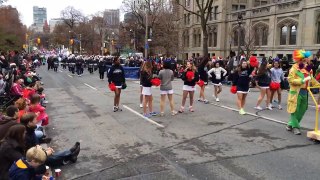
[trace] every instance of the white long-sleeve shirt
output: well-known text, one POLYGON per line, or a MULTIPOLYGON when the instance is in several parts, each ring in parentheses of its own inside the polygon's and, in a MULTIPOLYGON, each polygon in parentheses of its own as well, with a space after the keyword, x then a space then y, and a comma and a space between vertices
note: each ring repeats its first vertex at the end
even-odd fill
POLYGON ((207 72, 209 77, 213 77, 211 75, 212 71, 215 75, 215 79, 221 79, 222 75, 222 72, 224 77, 227 73, 227 72, 224 68, 220 67, 217 68, 213 68, 211 69, 207 72))

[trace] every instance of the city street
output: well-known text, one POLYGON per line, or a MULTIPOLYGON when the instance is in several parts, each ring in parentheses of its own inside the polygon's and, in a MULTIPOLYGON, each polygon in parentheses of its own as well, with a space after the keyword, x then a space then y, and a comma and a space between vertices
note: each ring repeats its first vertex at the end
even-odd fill
MULTIPOLYGON (((230 94, 228 86, 224 88, 220 103, 216 104, 213 100, 211 92, 212 86, 206 92, 207 97, 212 103, 206 105, 195 101, 195 113, 186 112, 172 117, 168 108, 166 117, 154 117, 147 119, 141 116, 142 111, 139 107, 139 82, 134 80, 127 80, 128 87, 122 95, 123 112, 113 112, 113 94, 106 88, 107 81, 99 81, 97 73, 90 75, 86 72, 82 77, 72 76, 66 71, 61 70, 57 73, 42 68, 37 71, 41 74, 45 83, 45 89, 49 102, 47 109, 51 122, 46 132, 54 139, 50 146, 57 150, 69 148, 77 141, 81 141, 81 151, 76 164, 67 165, 62 168, 63 179, 221 179, 317 179, 319 175, 320 158, 318 154, 318 145, 306 138, 306 129, 300 137, 286 131, 284 123, 288 120, 288 115, 285 110, 279 110, 256 112, 253 108, 258 95, 256 90, 249 94, 247 106, 248 115, 240 116, 235 110, 235 95, 230 94)), ((176 79, 174 84, 176 108, 180 107, 182 90, 182 80, 176 79)), ((310 107, 302 125, 306 128, 312 128, 314 119, 314 108, 310 107)), ((159 112, 159 88, 153 88, 155 110, 159 112)))

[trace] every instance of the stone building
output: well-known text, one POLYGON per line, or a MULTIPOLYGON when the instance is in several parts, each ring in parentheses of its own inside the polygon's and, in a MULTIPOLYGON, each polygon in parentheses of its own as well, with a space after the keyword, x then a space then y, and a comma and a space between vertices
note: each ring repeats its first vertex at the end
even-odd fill
MULTIPOLYGON (((312 50, 314 54, 320 49, 320 0, 214 0, 212 14, 209 16, 208 29, 209 38, 208 43, 210 56, 220 56, 225 57, 229 55, 230 51, 238 52, 238 36, 240 33, 240 44, 243 49, 248 48, 252 50, 251 54, 262 56, 282 57, 287 56, 288 60, 292 58, 292 50, 302 48, 308 50, 312 50), (240 14, 244 17, 241 26, 239 26, 238 15, 240 14)), ((193 57, 201 56, 202 38, 203 34, 201 30, 199 18, 184 10, 180 6, 179 11, 180 22, 179 23, 179 34, 180 38, 179 45, 179 57, 182 59, 193 57)), ((197 12, 196 0, 182 0, 185 6, 192 11, 197 12)))

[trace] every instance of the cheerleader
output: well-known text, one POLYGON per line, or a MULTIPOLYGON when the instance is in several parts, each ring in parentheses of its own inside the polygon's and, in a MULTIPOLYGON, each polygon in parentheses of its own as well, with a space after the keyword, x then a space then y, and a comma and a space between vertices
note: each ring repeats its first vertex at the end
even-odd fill
POLYGON ((233 85, 237 87, 237 103, 239 110, 239 114, 242 115, 246 114, 246 112, 244 110, 244 108, 246 100, 247 95, 249 91, 250 77, 253 70, 253 68, 244 60, 242 60, 239 65, 233 76, 233 85))
POLYGON ((268 64, 266 58, 264 58, 263 57, 262 62, 257 72, 256 81, 257 86, 260 90, 260 95, 257 102, 255 109, 259 110, 263 110, 262 109, 260 105, 266 94, 267 99, 266 102, 266 108, 270 110, 272 110, 272 108, 270 102, 271 92, 269 87, 271 82, 271 72, 269 68, 268 70, 268 64))
POLYGON ((272 90, 271 88, 271 93, 270 102, 271 104, 275 93, 277 94, 278 98, 278 109, 281 110, 282 110, 281 101, 281 91, 280 84, 284 79, 284 73, 280 65, 279 59, 275 59, 273 63, 273 68, 271 68, 271 79, 272 83, 276 83, 279 84, 279 88, 276 90, 272 90))
POLYGON ((200 93, 198 101, 201 102, 205 102, 203 103, 208 104, 209 102, 206 98, 205 100, 205 95, 204 90, 205 92, 205 87, 208 83, 208 76, 207 72, 208 70, 207 66, 209 59, 207 58, 203 59, 202 58, 198 67, 198 71, 200 80, 204 81, 204 85, 200 87, 200 93))
POLYGON ((187 66, 184 72, 181 77, 184 82, 183 88, 183 92, 182 105, 179 111, 179 113, 183 113, 184 112, 184 108, 188 94, 189 94, 190 102, 189 110, 190 112, 194 112, 193 105, 194 95, 196 82, 200 81, 199 80, 199 75, 193 63, 194 62, 189 61, 188 63, 187 61, 187 66))
POLYGON ((111 66, 109 70, 107 75, 109 84, 114 83, 116 87, 114 101, 114 105, 113 110, 114 112, 118 111, 122 111, 123 110, 119 107, 120 101, 121 89, 125 87, 126 86, 125 81, 125 75, 123 67, 120 64, 120 62, 119 57, 115 57, 113 62, 114 62, 113 66, 111 66))
POLYGON ((226 77, 227 72, 224 68, 220 67, 220 63, 219 62, 215 62, 213 65, 213 68, 208 71, 208 75, 211 79, 212 77, 212 82, 214 86, 214 95, 213 95, 216 100, 216 102, 218 102, 220 101, 218 96, 220 92, 221 94, 222 88, 222 83, 221 85, 222 79, 225 75, 226 77))
POLYGON ((153 76, 152 70, 153 70, 152 62, 148 61, 146 61, 143 66, 141 70, 141 82, 142 86, 143 104, 143 112, 145 117, 157 116, 157 113, 153 111, 153 98, 151 89, 152 85, 151 81, 153 76), (147 113, 147 105, 149 109, 149 113, 147 113))
POLYGON ((159 73, 159 78, 161 81, 160 92, 161 90, 160 109, 160 116, 164 116, 164 113, 165 101, 167 95, 170 103, 171 113, 172 117, 178 113, 174 110, 173 93, 172 82, 174 79, 174 73, 171 69, 171 61, 170 59, 168 60, 163 61, 163 68, 159 73))

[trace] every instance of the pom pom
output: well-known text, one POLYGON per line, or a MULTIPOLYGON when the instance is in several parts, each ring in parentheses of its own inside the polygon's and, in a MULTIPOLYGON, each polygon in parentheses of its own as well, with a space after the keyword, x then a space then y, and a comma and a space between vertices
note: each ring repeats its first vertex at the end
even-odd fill
POLYGON ((161 80, 158 78, 153 78, 151 81, 152 85, 155 86, 160 86, 161 84, 161 80))
POLYGON ((250 60, 250 66, 253 67, 258 67, 259 63, 257 58, 255 57, 257 56, 251 56, 249 62, 250 60))
POLYGON ((109 86, 110 91, 115 91, 116 89, 116 87, 114 83, 110 83, 109 86))
POLYGON ((235 86, 231 86, 230 91, 232 94, 236 94, 237 92, 237 87, 235 86))
POLYGON ((270 89, 274 91, 278 90, 280 87, 280 83, 272 82, 270 84, 270 89))
POLYGON ((188 81, 192 81, 194 78, 194 72, 193 71, 189 71, 186 73, 186 77, 188 81))
POLYGON ((197 83, 197 85, 200 85, 198 86, 203 87, 205 84, 203 80, 199 80, 197 83))

